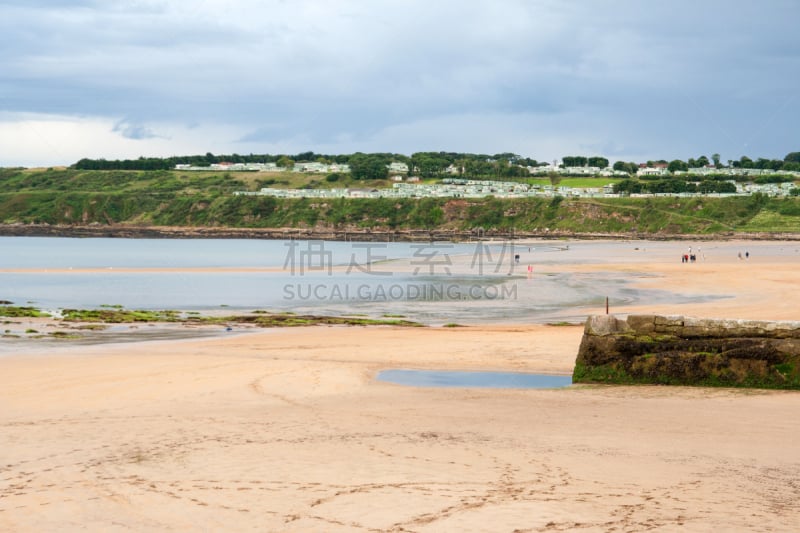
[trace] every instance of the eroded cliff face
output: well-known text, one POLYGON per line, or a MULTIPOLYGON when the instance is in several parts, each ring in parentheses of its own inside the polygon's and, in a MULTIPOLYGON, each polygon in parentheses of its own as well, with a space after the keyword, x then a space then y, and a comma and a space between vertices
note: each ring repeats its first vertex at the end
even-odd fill
POLYGON ((632 315, 622 320, 611 315, 601 315, 588 318, 576 362, 573 377, 574 383, 634 383, 800 389, 800 322, 786 321, 779 322, 699 318, 679 316, 632 315))

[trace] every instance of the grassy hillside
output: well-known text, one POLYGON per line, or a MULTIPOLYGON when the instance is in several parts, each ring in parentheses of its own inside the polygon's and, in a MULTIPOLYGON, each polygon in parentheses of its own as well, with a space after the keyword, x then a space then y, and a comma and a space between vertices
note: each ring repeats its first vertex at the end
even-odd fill
POLYGON ((27 171, 4 169, 0 171, 0 223, 95 224, 129 224, 166 226, 346 228, 383 230, 400 229, 489 230, 510 231, 629 232, 660 234, 707 234, 737 232, 800 232, 800 198, 772 199, 761 196, 726 198, 572 199, 422 199, 418 200, 372 199, 311 199, 281 200, 268 197, 232 196, 234 190, 256 190, 264 185, 302 186, 314 182, 331 186, 323 177, 292 174, 267 175, 255 173, 218 174, 204 173, 51 170, 27 171))

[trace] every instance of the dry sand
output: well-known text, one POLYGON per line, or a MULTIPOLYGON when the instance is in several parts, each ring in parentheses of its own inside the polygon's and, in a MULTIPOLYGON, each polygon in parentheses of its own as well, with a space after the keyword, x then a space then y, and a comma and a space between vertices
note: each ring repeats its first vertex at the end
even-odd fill
MULTIPOLYGON (((571 373, 583 328, 530 325, 424 329, 319 327, 264 331, 223 338, 84 346, 49 354, 29 352, 0 358, 0 531, 242 530, 275 531, 673 531, 789 531, 800 529, 799 393, 672 387, 575 386, 557 390, 498 390, 411 388, 374 381, 376 371, 386 368, 485 369, 571 373)), ((604 262, 602 269, 626 275, 644 271, 658 276, 640 281, 692 292, 734 295, 687 309, 675 305, 650 311, 736 318, 797 319, 797 263, 783 258, 755 257, 746 266, 735 260, 684 265, 657 261, 604 262)), ((611 309, 620 312, 649 310, 643 307, 611 309)))

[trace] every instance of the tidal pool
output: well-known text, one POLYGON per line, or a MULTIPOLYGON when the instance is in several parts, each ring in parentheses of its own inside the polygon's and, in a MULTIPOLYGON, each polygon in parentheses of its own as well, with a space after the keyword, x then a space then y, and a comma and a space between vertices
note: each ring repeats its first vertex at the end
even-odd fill
POLYGON ((569 386, 572 382, 571 376, 567 376, 511 372, 458 371, 423 370, 393 369, 379 372, 376 377, 377 380, 401 385, 424 387, 443 387, 529 389, 558 388, 569 386))

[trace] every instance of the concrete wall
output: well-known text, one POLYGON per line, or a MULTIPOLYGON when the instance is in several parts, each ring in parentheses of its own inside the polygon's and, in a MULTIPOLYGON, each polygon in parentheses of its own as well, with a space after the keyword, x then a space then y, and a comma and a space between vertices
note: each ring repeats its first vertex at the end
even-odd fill
POLYGON ((599 315, 588 318, 577 358, 573 378, 574 383, 635 383, 800 389, 800 321, 760 321, 700 318, 679 316, 633 315, 621 320, 612 315, 599 315))

